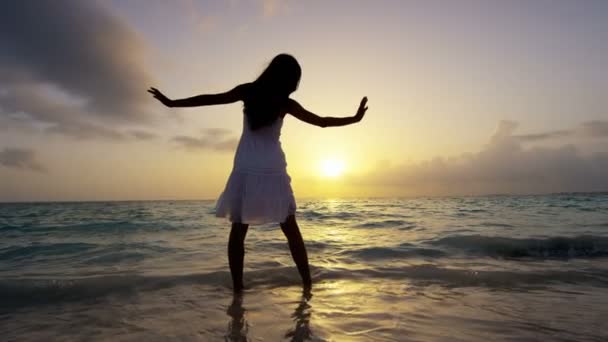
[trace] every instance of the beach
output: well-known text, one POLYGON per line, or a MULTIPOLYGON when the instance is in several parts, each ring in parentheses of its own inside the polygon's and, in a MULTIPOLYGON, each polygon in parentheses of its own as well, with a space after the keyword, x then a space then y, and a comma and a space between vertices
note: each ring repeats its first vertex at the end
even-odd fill
POLYGON ((93 340, 278 341, 510 341, 514 340, 599 341, 608 339, 602 320, 608 315, 608 193, 421 198, 380 198, 299 200, 297 215, 309 254, 314 285, 311 297, 303 296, 298 275, 278 225, 251 226, 246 240, 245 293, 233 297, 226 253, 229 224, 214 216, 214 201, 169 201, 0 204, 0 334, 8 341, 63 340, 93 340))

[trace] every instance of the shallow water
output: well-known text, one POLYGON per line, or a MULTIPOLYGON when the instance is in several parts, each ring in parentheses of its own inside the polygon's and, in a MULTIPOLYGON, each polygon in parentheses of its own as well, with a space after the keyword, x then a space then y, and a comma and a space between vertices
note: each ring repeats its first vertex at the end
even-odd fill
POLYGON ((312 298, 302 298, 298 276, 281 232, 276 225, 251 226, 246 243, 245 294, 240 298, 232 297, 226 253, 227 223, 214 217, 212 201, 0 204, 0 335, 10 340, 80 339, 145 340, 216 340, 411 341, 531 340, 598 341, 608 339, 603 318, 608 317, 608 194, 563 194, 543 196, 501 196, 401 199, 300 200, 297 217, 308 248, 315 285, 312 298))

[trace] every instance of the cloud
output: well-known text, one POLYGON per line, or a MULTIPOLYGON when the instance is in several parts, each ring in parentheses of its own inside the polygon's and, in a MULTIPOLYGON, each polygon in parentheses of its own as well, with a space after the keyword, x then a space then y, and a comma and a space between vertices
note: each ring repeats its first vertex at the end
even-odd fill
POLYGON ((129 133, 133 138, 144 141, 157 139, 158 135, 157 134, 141 130, 131 130, 129 133))
POLYGON ((42 124, 47 125, 48 131, 79 138, 98 137, 114 138, 125 135, 111 128, 117 124, 135 125, 147 122, 149 118, 145 109, 149 101, 144 87, 153 83, 145 68, 145 46, 141 39, 123 20, 97 1, 62 0, 58 1, 10 1, 0 2, 0 119, 4 125, 14 123, 15 114, 22 115, 21 125, 26 120, 33 125, 42 124))
POLYGON ((574 132, 567 130, 560 130, 556 131, 552 131, 543 133, 534 134, 520 135, 513 137, 520 141, 525 142, 530 142, 548 140, 557 139, 572 136, 574 132))
POLYGON ((426 161, 395 166, 385 165, 369 175, 353 180, 363 184, 397 187, 409 193, 430 195, 449 194, 459 195, 466 194, 510 193, 536 193, 582 191, 608 191, 608 178, 605 173, 608 168, 608 153, 584 154, 573 145, 566 145, 554 148, 524 147, 521 137, 513 134, 519 125, 514 121, 502 121, 488 143, 481 151, 450 158, 437 158, 426 161))
POLYGON ((106 126, 87 123, 85 122, 73 122, 71 123, 65 123, 61 125, 53 125, 45 128, 44 131, 51 134, 58 134, 71 137, 78 140, 93 139, 97 139, 113 141, 126 141, 130 140, 147 141, 158 138, 157 134, 141 129, 131 129, 124 132, 106 127, 106 126))
POLYGON ((569 137, 574 138, 581 138, 585 139, 592 138, 608 138, 608 121, 595 120, 582 123, 580 126, 574 129, 566 130, 558 130, 534 134, 518 135, 512 137, 522 142, 531 142, 551 140, 560 139, 569 137))
POLYGON ((47 170, 43 165, 36 160, 35 153, 33 150, 16 148, 6 148, 0 152, 0 165, 8 168, 12 168, 35 171, 40 172, 46 172, 47 170))
POLYGON ((579 131, 582 135, 591 137, 600 138, 604 138, 608 137, 608 121, 594 120, 596 121, 591 121, 583 123, 579 131))
POLYGON ((193 137, 181 135, 180 136, 176 136, 171 140, 173 141, 183 148, 189 150, 203 150, 203 149, 219 151, 234 151, 237 144, 238 140, 230 135, 231 131, 223 129, 210 129, 204 130, 201 137, 193 137))
POLYGON ((113 140, 111 141, 124 140, 124 134, 116 130, 100 125, 92 124, 84 122, 67 122, 69 123, 54 124, 44 129, 45 132, 53 134, 58 134, 68 136, 77 139, 87 139, 91 138, 113 140))

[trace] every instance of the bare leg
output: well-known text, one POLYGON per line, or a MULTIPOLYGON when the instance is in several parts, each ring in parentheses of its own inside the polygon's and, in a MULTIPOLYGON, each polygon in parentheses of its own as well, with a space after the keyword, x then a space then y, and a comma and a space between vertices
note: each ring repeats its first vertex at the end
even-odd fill
POLYGON ((281 228, 287 239, 292 256, 297 266, 299 272, 302 279, 303 285, 305 291, 310 291, 312 284, 309 268, 307 253, 301 234, 294 215, 289 215, 286 221, 280 224, 281 228))
POLYGON ((229 238, 228 247, 228 255, 231 274, 233 282, 233 291, 236 293, 241 292, 243 288, 243 276, 244 254, 245 253, 244 246, 244 242, 248 228, 248 224, 237 223, 233 223, 232 226, 229 238))

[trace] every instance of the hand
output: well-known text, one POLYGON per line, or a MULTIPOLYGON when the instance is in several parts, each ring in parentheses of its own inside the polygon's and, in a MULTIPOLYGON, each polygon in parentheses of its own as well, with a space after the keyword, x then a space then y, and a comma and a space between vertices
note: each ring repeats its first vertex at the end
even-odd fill
POLYGON ((366 112, 368 108, 366 105, 368 100, 367 97, 363 97, 361 101, 360 105, 355 116, 358 122, 359 121, 362 119, 366 112))
POLYGON ((160 101, 161 103, 168 107, 172 107, 174 101, 168 98, 157 89, 153 87, 152 87, 147 91, 153 95, 153 97, 160 101))

